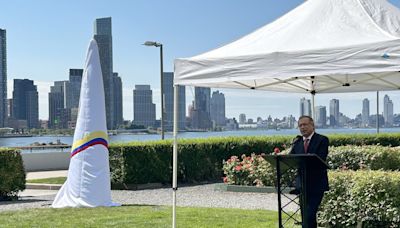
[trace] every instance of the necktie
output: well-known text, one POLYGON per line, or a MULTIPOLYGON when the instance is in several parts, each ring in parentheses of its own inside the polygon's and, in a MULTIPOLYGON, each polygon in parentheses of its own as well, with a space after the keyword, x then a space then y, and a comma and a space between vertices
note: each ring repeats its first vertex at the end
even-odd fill
POLYGON ((308 149, 309 143, 309 139, 305 139, 304 144, 304 151, 306 154, 308 149))

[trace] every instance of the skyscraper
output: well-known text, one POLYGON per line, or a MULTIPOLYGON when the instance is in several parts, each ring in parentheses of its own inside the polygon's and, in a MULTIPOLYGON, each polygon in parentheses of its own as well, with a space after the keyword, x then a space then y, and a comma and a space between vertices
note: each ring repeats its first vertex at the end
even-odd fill
POLYGON ((95 20, 94 27, 94 38, 98 45, 101 67, 102 69, 103 81, 105 92, 106 113, 107 127, 109 129, 114 129, 116 125, 115 123, 114 102, 114 90, 113 67, 113 60, 112 37, 112 26, 111 17, 106 18, 100 18, 95 20))
POLYGON ((330 102, 330 126, 333 127, 338 127, 339 125, 339 100, 337 99, 331 99, 330 102))
POLYGON ((317 106, 315 109, 316 113, 315 118, 316 118, 315 123, 316 123, 316 127, 323 128, 327 127, 326 126, 326 122, 327 122, 326 118, 327 114, 326 111, 326 107, 324 106, 317 106))
POLYGON ((309 99, 305 99, 304 97, 300 99, 300 113, 299 111, 300 116, 304 116, 304 115, 308 116, 312 116, 311 107, 311 103, 309 99))
POLYGON ((6 30, 0 29, 0 127, 4 127, 5 125, 6 120, 7 116, 7 61, 6 40, 6 30))
POLYGON ((150 89, 150 85, 135 85, 135 89, 133 91, 133 104, 134 108, 133 113, 134 113, 133 122, 136 125, 142 125, 145 127, 153 127, 155 123, 156 117, 155 105, 152 100, 152 90, 150 89))
POLYGON ((209 129, 212 127, 210 115, 210 95, 211 91, 210 88, 200 87, 195 87, 195 98, 193 114, 192 119, 192 128, 197 129, 209 129))
POLYGON ((239 114, 239 124, 245 124, 247 122, 246 117, 246 115, 244 113, 240 113, 242 114, 239 114))
POLYGON ((31 129, 32 128, 39 128, 38 107, 38 92, 36 86, 32 80, 24 79, 14 79, 13 97, 12 118, 16 120, 27 120, 27 128, 31 129))
POLYGON ((368 99, 366 98, 363 100, 362 113, 361 117, 362 121, 362 127, 368 127, 369 125, 370 108, 370 104, 368 99))
POLYGON ((118 76, 118 73, 114 72, 113 74, 114 86, 114 108, 115 122, 116 126, 122 125, 123 123, 123 90, 121 77, 118 76))
POLYGON ((68 81, 55 81, 53 86, 50 87, 49 100, 49 120, 48 124, 49 128, 58 129, 66 129, 68 126, 68 120, 70 119, 70 115, 69 111, 66 107, 65 100, 65 94, 66 88, 68 85, 68 81))
POLYGON ((218 126, 224 126, 226 125, 225 106, 225 97, 223 93, 221 93, 217 90, 212 93, 211 101, 211 105, 210 112, 211 120, 218 126))
POLYGON ((66 108, 77 108, 79 107, 79 103, 81 84, 83 72, 83 69, 69 69, 69 82, 68 84, 69 88, 67 89, 66 96, 66 108))
POLYGON ((383 112, 384 122, 386 127, 392 127, 393 125, 394 116, 393 115, 393 103, 391 99, 390 99, 388 95, 385 95, 384 98, 384 108, 383 112))
MULTIPOLYGON (((170 131, 173 129, 174 97, 173 77, 174 78, 173 72, 163 72, 163 86, 165 114, 164 126, 166 130, 170 131)), ((178 106, 179 104, 178 111, 178 129, 185 129, 185 120, 186 112, 185 114, 186 109, 185 86, 178 86, 178 106)))

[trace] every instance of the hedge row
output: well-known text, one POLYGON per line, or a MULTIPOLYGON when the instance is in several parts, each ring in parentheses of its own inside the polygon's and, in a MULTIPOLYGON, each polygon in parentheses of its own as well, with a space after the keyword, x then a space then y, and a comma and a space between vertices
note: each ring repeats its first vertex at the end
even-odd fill
POLYGON ((332 169, 345 169, 353 170, 364 169, 377 170, 381 169, 384 170, 393 171, 400 170, 400 147, 386 147, 378 145, 371 145, 367 146, 348 146, 330 147, 328 156, 327 161, 331 168, 332 169))
POLYGON ((330 190, 325 195, 318 214, 318 219, 319 223, 326 227, 399 227, 400 221, 400 172, 368 171, 357 171, 335 172, 331 171, 329 174, 330 190))
MULTIPOLYGON (((244 154, 248 156, 252 153, 258 154, 265 153, 271 153, 275 147, 282 149, 289 147, 293 136, 254 136, 252 137, 233 137, 219 138, 197 139, 183 139, 179 140, 178 153, 178 181, 193 183, 214 180, 220 180, 223 174, 222 169, 222 161, 227 159, 234 155, 237 156, 244 154)), ((160 183, 170 183, 172 175, 172 140, 163 140, 165 141, 143 142, 135 142, 123 144, 112 144, 110 147, 110 163, 112 174, 112 184, 121 186, 133 184, 142 184, 155 182, 160 183)), ((348 145, 372 145, 379 144, 385 146, 400 146, 400 134, 389 134, 371 135, 365 134, 361 135, 333 135, 329 136, 331 145, 335 146, 348 145)))
POLYGON ((16 199, 19 191, 25 190, 25 179, 26 175, 24 170, 23 163, 21 155, 19 151, 14 149, 0 148, 0 201, 16 199))

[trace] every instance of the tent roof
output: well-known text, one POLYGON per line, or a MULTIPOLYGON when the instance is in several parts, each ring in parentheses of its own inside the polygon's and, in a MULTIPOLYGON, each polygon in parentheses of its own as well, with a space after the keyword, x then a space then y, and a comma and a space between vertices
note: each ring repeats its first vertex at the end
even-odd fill
POLYGON ((229 44, 191 58, 175 59, 175 84, 210 87, 245 88, 292 92, 314 92, 318 93, 360 91, 393 90, 400 90, 400 10, 396 8, 385 0, 308 0, 277 20, 229 44))

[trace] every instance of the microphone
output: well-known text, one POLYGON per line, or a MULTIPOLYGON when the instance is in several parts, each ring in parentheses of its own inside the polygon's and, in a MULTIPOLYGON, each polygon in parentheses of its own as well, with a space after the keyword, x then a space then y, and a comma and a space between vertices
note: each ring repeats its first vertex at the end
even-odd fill
POLYGON ((298 135, 293 139, 291 144, 293 145, 301 139, 302 139, 302 136, 300 135, 298 135))

